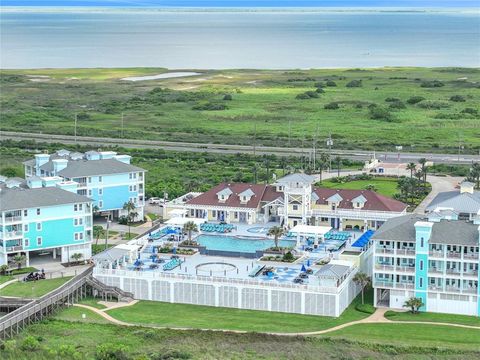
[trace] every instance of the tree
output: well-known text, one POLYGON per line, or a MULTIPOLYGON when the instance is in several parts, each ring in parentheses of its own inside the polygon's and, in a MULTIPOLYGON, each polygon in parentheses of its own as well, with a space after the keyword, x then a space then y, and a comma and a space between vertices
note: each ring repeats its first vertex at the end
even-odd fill
POLYGON ((96 240, 96 244, 98 244, 98 242, 99 238, 103 236, 105 233, 105 232, 102 226, 98 225, 94 225, 93 228, 93 234, 96 240))
POLYGON ((275 247, 278 251, 279 245, 278 247, 279 241, 279 237, 281 237, 284 233, 284 229, 280 226, 272 226, 268 231, 268 235, 274 237, 274 241, 275 247))
POLYGON ((388 110, 383 107, 377 107, 379 106, 375 107, 371 107, 369 108, 370 118, 374 120, 380 120, 389 122, 393 121, 392 115, 391 114, 388 110))
POLYGON ((8 269, 8 265, 4 264, 5 265, 0 266, 0 274, 2 275, 6 275, 6 273, 8 269))
POLYGON ((369 285, 371 281, 369 276, 366 273, 362 272, 357 272, 353 278, 353 281, 358 285, 361 287, 361 292, 362 304, 364 304, 364 289, 369 285))
POLYGON ((23 255, 18 254, 14 256, 13 260, 17 265, 18 269, 21 269, 23 263, 26 259, 27 258, 23 255))
POLYGON ((340 177, 341 167, 342 161, 341 157, 337 156, 334 159, 335 164, 336 162, 337 168, 337 177, 340 177))
POLYGON ((478 189, 480 189, 480 163, 473 163, 468 176, 466 180, 475 183, 475 187, 478 189))
POLYGON ((421 158, 419 159, 419 163, 421 166, 421 170, 420 170, 422 174, 423 179, 424 191, 426 187, 427 170, 426 163, 427 163, 427 159, 425 158, 421 158))
POLYGON ((349 82, 346 85, 346 87, 352 88, 355 87, 362 87, 362 80, 353 80, 349 82))
POLYGON ((194 232, 198 232, 198 228, 196 224, 192 221, 189 221, 185 223, 183 227, 183 231, 188 233, 188 243, 191 244, 192 234, 194 232))
POLYGON ((100 210, 98 206, 96 205, 94 205, 92 209, 93 214, 96 215, 98 214, 100 210))
POLYGON ((410 171, 410 177, 413 178, 413 174, 415 170, 416 172, 416 164, 412 162, 411 162, 407 164, 406 169, 410 171))
POLYGON ((134 203, 130 200, 124 204, 123 209, 127 211, 127 223, 129 231, 129 239, 131 236, 131 225, 134 220, 138 215, 139 214, 135 211, 136 207, 134 203))
POLYGON ((75 253, 71 255, 71 258, 76 262, 80 261, 83 256, 83 254, 81 253, 75 253))
POLYGON ((318 163, 320 174, 320 182, 322 182, 322 174, 323 170, 328 169, 329 161, 330 161, 330 157, 327 153, 323 152, 321 152, 319 158, 318 163))
POLYGON ((412 297, 406 301, 405 302, 403 306, 409 308, 410 308, 411 313, 415 314, 419 312, 419 308, 420 308, 425 305, 424 304, 421 298, 413 297, 412 297))

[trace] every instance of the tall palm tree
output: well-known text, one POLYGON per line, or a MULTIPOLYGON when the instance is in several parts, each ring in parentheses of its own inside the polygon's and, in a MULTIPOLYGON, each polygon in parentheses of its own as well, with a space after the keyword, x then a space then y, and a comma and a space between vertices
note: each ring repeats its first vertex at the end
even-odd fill
POLYGON ((98 245, 98 242, 99 238, 105 234, 105 232, 102 226, 98 225, 94 225, 96 226, 93 226, 93 234, 96 240, 96 245, 98 245))
POLYGON ((27 258, 23 255, 18 254, 14 256, 13 260, 17 265, 18 269, 21 269, 23 263, 26 259, 27 258))
POLYGON ((480 189, 480 163, 473 163, 468 177, 467 176, 467 180, 474 182, 477 189, 480 189))
POLYGON ((129 232, 129 239, 131 236, 131 224, 133 221, 138 215, 139 214, 135 211, 136 207, 134 203, 131 200, 123 204, 123 209, 127 211, 127 221, 129 232))
POLYGON ((320 182, 322 182, 322 174, 323 170, 328 169, 329 162, 330 158, 328 154, 323 152, 322 152, 319 157, 318 163, 320 174, 320 182))
POLYGON ((421 158, 419 159, 419 163, 421 166, 421 172, 423 176, 423 177, 424 191, 426 187, 427 167, 426 168, 427 159, 425 158, 421 158))
POLYGON ((189 221, 185 223, 183 227, 183 231, 188 233, 188 243, 191 244, 192 237, 192 233, 194 232, 198 232, 198 228, 196 224, 192 221, 189 221))
POLYGON ((371 283, 371 279, 370 278, 366 273, 362 272, 357 272, 353 278, 353 281, 358 285, 361 287, 361 292, 362 304, 364 304, 364 291, 367 286, 371 283))
POLYGON ((341 157, 337 156, 336 156, 334 160, 335 164, 336 162, 337 168, 337 176, 340 177, 341 167, 342 161, 341 157))
POLYGON ((407 164, 406 169, 410 171, 410 178, 413 178, 413 175, 416 170, 416 164, 413 162, 411 162, 407 164))
POLYGON ((274 226, 269 229, 267 234, 274 237, 274 242, 276 250, 278 250, 279 246, 279 239, 284 233, 284 229, 280 226, 274 226))
POLYGON ((283 157, 280 158, 280 165, 282 169, 282 176, 285 176, 286 166, 287 168, 288 162, 287 158, 283 156, 283 157))

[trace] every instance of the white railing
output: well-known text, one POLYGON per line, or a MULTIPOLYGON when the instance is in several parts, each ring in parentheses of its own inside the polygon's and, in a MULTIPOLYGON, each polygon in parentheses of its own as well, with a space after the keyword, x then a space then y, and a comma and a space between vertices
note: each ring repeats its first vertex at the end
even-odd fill
POLYGON ((376 264, 375 263, 375 268, 376 270, 389 271, 394 271, 396 266, 392 265, 376 264))
POLYGON ((22 217, 20 216, 12 216, 8 217, 5 217, 5 223, 9 223, 20 222, 22 221, 22 217))
POLYGON ((389 288, 406 289, 413 289, 414 287, 414 283, 405 283, 385 281, 374 280, 373 285, 374 283, 374 287, 385 287, 389 288))
POLYGON ((252 286, 297 290, 301 290, 319 293, 324 293, 335 294, 340 292, 341 286, 337 288, 331 287, 323 287, 307 285, 288 284, 284 284, 272 282, 267 282, 250 279, 237 279, 211 276, 213 277, 197 275, 180 274, 151 271, 134 271, 126 270, 104 269, 96 267, 93 271, 93 275, 106 276, 112 276, 155 279, 166 280, 190 281, 194 282, 232 285, 237 286, 252 286))
POLYGON ((447 252, 447 258, 457 258, 457 259, 461 258, 461 253, 457 252, 447 252))
POLYGON ((413 266, 397 266, 396 269, 396 271, 401 272, 406 272, 411 273, 415 272, 415 267, 413 266))
POLYGON ((469 259, 478 260, 479 258, 479 253, 464 253, 463 255, 464 259, 469 259))
POLYGON ((387 220, 392 218, 401 216, 405 214, 404 212, 381 211, 361 210, 350 210, 338 209, 334 210, 330 209, 313 209, 306 215, 310 216, 333 217, 341 217, 350 219, 373 220, 387 220))
POLYGON ((438 258, 443 258, 444 256, 444 252, 442 251, 429 251, 429 257, 438 258))
POLYGON ((396 251, 396 255, 405 256, 415 256, 415 250, 411 249, 397 249, 396 251))
POLYGON ((378 254, 393 254, 395 253, 395 249, 393 248, 384 248, 376 247, 375 249, 375 253, 378 254))
POLYGON ((23 237, 23 232, 19 230, 17 231, 12 231, 4 232, 0 232, 0 239, 11 239, 16 238, 23 237))

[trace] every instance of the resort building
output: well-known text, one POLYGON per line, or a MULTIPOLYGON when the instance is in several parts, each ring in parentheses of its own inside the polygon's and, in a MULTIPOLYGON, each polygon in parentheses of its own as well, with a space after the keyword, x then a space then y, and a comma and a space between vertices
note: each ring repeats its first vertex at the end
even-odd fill
POLYGON ((100 212, 108 212, 110 217, 115 218, 127 215, 127 213, 123 208, 125 203, 130 202, 134 203, 136 207, 137 219, 143 219, 144 214, 145 170, 130 164, 131 159, 130 155, 119 155, 115 152, 109 151, 89 151, 85 153, 71 152, 67 150, 60 150, 53 154, 36 154, 34 159, 24 162, 26 178, 35 177, 59 177, 65 181, 72 181, 76 183, 78 194, 86 196, 93 200, 93 206, 100 212))
POLYGON ((25 255, 27 267, 29 265, 31 258, 42 255, 43 260, 48 253, 63 264, 72 261, 72 254, 82 254, 81 260, 91 259, 92 223, 92 200, 85 196, 77 194, 77 183, 70 181, 65 181, 58 177, 50 177, 40 178, 32 175, 27 181, 17 178, 0 180, 0 265, 6 265, 17 266, 11 262, 16 254, 25 255))
POLYGON ((388 221, 373 235, 374 259, 373 277, 374 299, 376 305, 400 309, 408 299, 414 297, 421 298, 424 305, 421 310, 426 311, 480 316, 479 264, 480 226, 479 220, 469 221, 461 220, 456 212, 449 210, 439 210, 426 215, 409 215, 395 218, 388 221))
POLYGON ((480 213, 480 191, 474 191, 474 184, 470 182, 465 181, 460 184, 460 189, 454 191, 442 192, 437 195, 426 208, 426 212, 429 213, 437 210, 446 209, 450 209, 458 213, 459 219, 466 220, 473 220, 480 213))
POLYGON ((315 177, 304 174, 292 174, 279 179, 273 185, 238 183, 221 183, 205 193, 194 193, 188 194, 165 204, 164 209, 164 218, 168 219, 172 217, 172 210, 185 210, 185 216, 195 218, 230 223, 243 223, 247 224, 276 222, 288 228, 292 228, 299 224, 323 226, 329 226, 339 230, 360 230, 377 229, 388 219, 406 214, 407 206, 403 203, 367 190, 343 190, 327 189, 314 187, 315 177))

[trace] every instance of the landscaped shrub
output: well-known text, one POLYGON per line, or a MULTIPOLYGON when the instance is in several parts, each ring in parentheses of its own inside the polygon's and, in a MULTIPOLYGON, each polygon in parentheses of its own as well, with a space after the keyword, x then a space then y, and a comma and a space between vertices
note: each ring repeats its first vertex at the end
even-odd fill
POLYGON ((357 304, 355 307, 356 310, 361 312, 369 314, 373 314, 375 311, 376 310, 374 306, 370 304, 357 304))
POLYGON ((385 100, 385 102, 395 102, 402 101, 399 98, 391 97, 387 97, 385 100))
POLYGON ((119 216, 118 223, 122 225, 127 225, 128 223, 128 218, 125 216, 121 216, 120 218, 119 216))
POLYGON ((421 87, 427 88, 431 88, 442 87, 445 85, 444 83, 438 80, 434 80, 430 81, 424 81, 421 83, 421 87))
POLYGON ((362 87, 362 80, 353 80, 349 82, 346 85, 346 87, 352 88, 357 87, 362 87))
POLYGON ((425 109, 439 109, 446 108, 450 107, 450 104, 448 102, 444 101, 429 100, 425 100, 417 104, 418 107, 425 109))
POLYGON ((380 120, 389 122, 393 121, 393 118, 390 112, 386 109, 382 107, 373 107, 369 109, 370 114, 370 118, 374 120, 380 120))
POLYGON ((334 102, 330 103, 329 103, 325 105, 324 104, 324 109, 333 110, 339 109, 339 107, 338 103, 334 102))
POLYGON ((425 100, 425 98, 421 96, 414 96, 410 97, 407 101, 407 103, 412 105, 416 104, 425 100))
POLYGON ((95 360, 128 360, 129 358, 128 352, 128 348, 122 344, 117 344, 108 343, 97 345, 95 355, 95 360))
POLYGON ((327 80, 326 82, 326 86, 331 87, 335 87, 338 85, 332 80, 327 80))
POLYGON ((457 102, 465 102, 466 100, 464 96, 460 95, 454 95, 450 97, 450 101, 457 102))
POLYGON ((288 251, 288 252, 284 254, 283 259, 283 261, 287 262, 294 261, 295 258, 291 251, 288 251))

